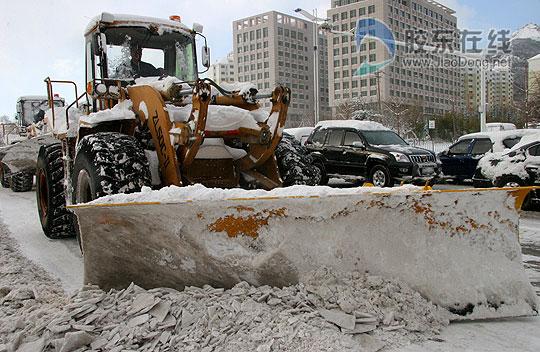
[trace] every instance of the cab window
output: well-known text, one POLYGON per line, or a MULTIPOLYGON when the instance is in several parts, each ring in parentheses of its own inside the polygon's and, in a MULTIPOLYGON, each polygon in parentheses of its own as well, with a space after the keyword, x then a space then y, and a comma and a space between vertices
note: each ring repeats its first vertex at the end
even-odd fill
POLYGON ((451 147, 450 146, 449 152, 450 154, 459 155, 463 155, 468 154, 469 148, 471 141, 470 139, 467 139, 460 141, 451 147))
POLYGON ((356 142, 362 142, 362 141, 360 137, 357 133, 349 131, 347 131, 346 133, 345 131, 345 136, 343 144, 345 146, 354 146, 352 145, 356 142))
POLYGON ((330 133, 329 133, 327 145, 330 146, 341 146, 342 141, 344 133, 344 131, 342 130, 330 130, 330 133))
POLYGON ((474 155, 480 155, 485 154, 492 150, 492 143, 490 139, 477 139, 474 144, 472 151, 473 156, 474 155))

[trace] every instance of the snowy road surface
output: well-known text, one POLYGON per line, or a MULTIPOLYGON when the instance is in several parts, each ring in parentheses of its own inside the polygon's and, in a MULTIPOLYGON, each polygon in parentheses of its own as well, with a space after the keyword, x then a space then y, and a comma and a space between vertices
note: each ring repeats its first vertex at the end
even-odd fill
MULTIPOLYGON (((19 193, 14 193, 10 190, 0 188, 0 220, 6 224, 12 237, 17 241, 23 254, 55 276, 59 278, 66 291, 71 292, 79 288, 82 282, 83 270, 82 258, 76 240, 50 240, 44 237, 37 214, 35 196, 35 192, 19 193)), ((483 322, 474 322, 454 323, 444 330, 440 337, 443 342, 429 341, 419 345, 412 345, 398 350, 407 352, 436 351, 443 352, 466 351, 484 352, 491 351, 540 351, 540 317, 532 318, 520 318, 483 322)), ((540 213, 523 213, 520 225, 520 234, 523 248, 525 267, 540 296, 540 213)))
POLYGON ((65 290, 70 293, 81 288, 83 273, 83 263, 78 244, 75 239, 61 240, 51 240, 46 238, 42 231, 36 207, 36 196, 34 192, 15 193, 8 189, 0 188, 0 220, 6 224, 12 236, 18 243, 23 254, 55 276, 59 278, 65 290))

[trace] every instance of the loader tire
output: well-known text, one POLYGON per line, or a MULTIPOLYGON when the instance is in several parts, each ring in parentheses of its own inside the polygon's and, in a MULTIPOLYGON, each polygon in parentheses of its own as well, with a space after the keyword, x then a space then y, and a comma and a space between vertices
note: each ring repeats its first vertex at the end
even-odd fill
POLYGON ((13 192, 27 192, 32 190, 34 174, 29 172, 19 172, 11 174, 10 179, 10 187, 13 192))
POLYGON ((6 165, 0 164, 0 183, 3 188, 9 188, 10 186, 10 180, 9 182, 10 174, 9 170, 6 165))
POLYGON ((307 185, 314 186, 320 184, 322 176, 319 169, 314 164, 314 160, 306 148, 301 145, 293 136, 286 133, 283 133, 282 139, 276 148, 275 153, 280 173, 284 186, 301 185, 307 185))
POLYGON ((379 187, 393 187, 393 180, 387 167, 381 164, 377 164, 371 168, 369 175, 369 179, 374 186, 379 187))
POLYGON ((53 239, 69 238, 75 236, 75 215, 66 209, 66 201, 64 187, 64 169, 62 148, 60 144, 45 145, 41 147, 38 155, 36 175, 36 195, 38 212, 43 231, 46 237, 53 239))
POLYGON ((134 137, 118 133, 104 132, 86 136, 79 142, 72 175, 73 203, 85 203, 104 196, 122 193, 131 193, 140 191, 142 187, 151 185, 151 176, 149 168, 149 164, 142 146, 134 137))

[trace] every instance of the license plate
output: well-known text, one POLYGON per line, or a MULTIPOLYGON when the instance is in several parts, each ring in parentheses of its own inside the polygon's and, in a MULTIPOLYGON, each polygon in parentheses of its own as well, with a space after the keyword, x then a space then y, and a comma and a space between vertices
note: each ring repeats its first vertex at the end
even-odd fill
POLYGON ((432 167, 427 167, 422 169, 422 174, 425 175, 431 175, 435 173, 435 169, 432 167))

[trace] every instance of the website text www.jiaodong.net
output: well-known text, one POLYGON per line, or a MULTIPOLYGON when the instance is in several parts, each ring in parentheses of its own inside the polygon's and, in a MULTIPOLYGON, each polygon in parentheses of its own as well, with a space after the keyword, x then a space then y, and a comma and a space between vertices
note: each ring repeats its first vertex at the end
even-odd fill
POLYGON ((433 58, 414 56, 407 56, 401 58, 401 63, 403 67, 412 68, 459 68, 464 69, 469 68, 474 69, 487 68, 491 69, 500 68, 509 68, 511 63, 509 59, 505 58, 492 59, 480 58, 450 57, 436 58, 438 57, 433 58))

